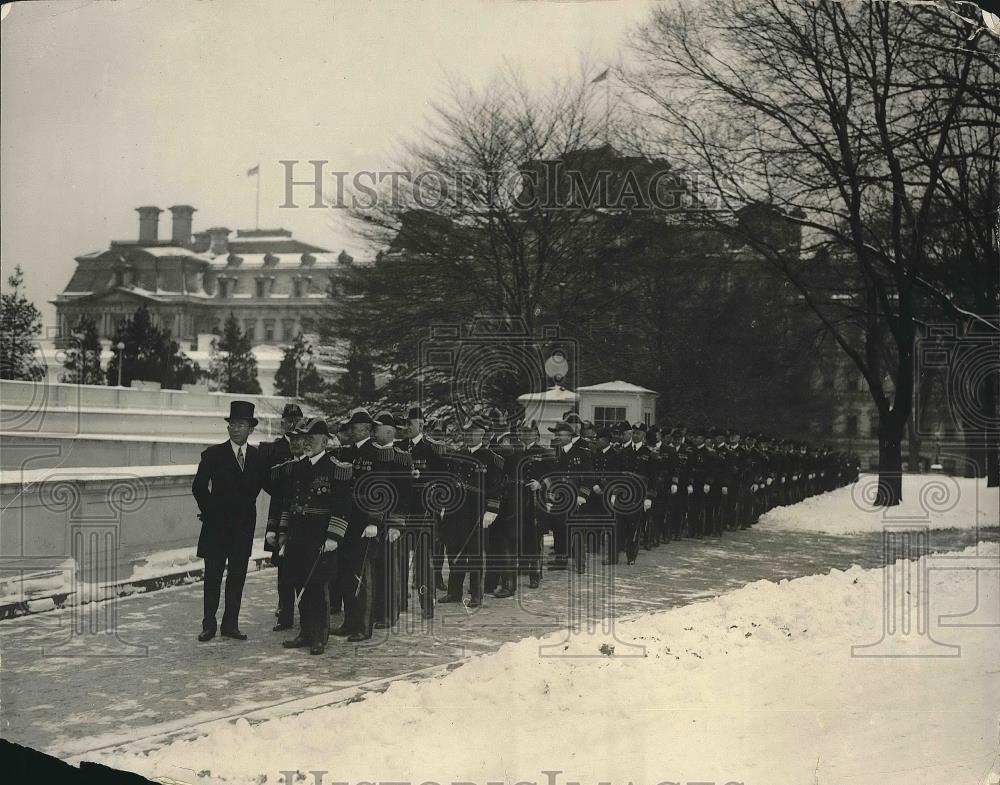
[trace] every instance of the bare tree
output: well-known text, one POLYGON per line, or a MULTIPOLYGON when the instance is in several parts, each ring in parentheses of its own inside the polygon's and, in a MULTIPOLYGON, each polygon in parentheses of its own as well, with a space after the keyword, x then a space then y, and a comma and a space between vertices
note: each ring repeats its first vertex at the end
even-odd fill
POLYGON ((862 373, 878 412, 880 465, 879 504, 896 505, 901 497, 901 443, 912 408, 914 373, 914 338, 931 302, 954 317, 990 324, 928 275, 935 200, 942 192, 950 144, 966 122, 995 126, 997 116, 972 93, 972 86, 997 79, 996 42, 976 24, 977 15, 961 4, 815 3, 804 0, 728 0, 707 6, 685 3, 657 8, 631 39, 638 66, 625 76, 636 95, 650 143, 658 143, 721 201, 721 210, 706 217, 730 226, 786 276, 835 342, 862 373), (802 227, 804 242, 793 252, 760 233, 754 222, 738 219, 748 205, 768 205, 802 227), (829 263, 822 270, 808 262, 822 248, 829 263))

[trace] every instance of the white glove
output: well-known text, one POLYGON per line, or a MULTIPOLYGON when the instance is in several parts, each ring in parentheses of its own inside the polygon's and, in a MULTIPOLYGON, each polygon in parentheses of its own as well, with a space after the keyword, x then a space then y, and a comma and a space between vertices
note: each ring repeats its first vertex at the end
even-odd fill
POLYGON ((577 499, 577 506, 581 506, 585 504, 586 502, 586 498, 582 496, 578 496, 577 499))
POLYGON ((772 478, 768 477, 765 482, 767 486, 770 486, 772 484, 773 480, 772 478))
POLYGON ((725 486, 723 486, 721 490, 723 496, 724 495, 728 495, 728 488, 725 486))
POLYGON ((759 486, 755 483, 751 485, 751 490, 752 492, 756 492, 757 491, 759 486))
POLYGON ((378 532, 377 526, 373 525, 367 525, 362 533, 362 537, 367 538, 373 538, 377 536, 378 532))
POLYGON ((268 531, 265 536, 265 540, 268 545, 274 545, 277 540, 277 533, 273 531, 268 531))
POLYGON ((331 539, 326 539, 324 543, 323 550, 325 552, 331 552, 337 549, 338 545, 338 541, 331 539))
POLYGON ((283 542, 278 551, 278 556, 283 557, 285 552, 285 546, 283 542))
POLYGON ((705 484, 703 487, 703 492, 707 495, 710 491, 711 486, 709 484, 705 484))
POLYGON ((616 494, 612 494, 610 497, 610 502, 613 506, 615 504, 616 500, 616 494))
POLYGON ((649 499, 645 499, 643 503, 643 505, 644 511, 648 511, 651 509, 652 505, 652 501, 649 499))
POLYGON ((786 479, 786 477, 784 476, 781 477, 781 482, 782 484, 785 483, 786 479))
POLYGON ((397 529, 389 529, 388 534, 388 539, 390 543, 396 542, 400 537, 400 531, 397 529))
POLYGON ((675 484, 671 484, 670 489, 670 493, 675 495, 678 491, 678 486, 675 484))
POLYGON ((483 516, 482 524, 484 529, 488 528, 497 518, 497 514, 492 512, 485 512, 483 516))
POLYGON ((598 494, 602 493, 602 490, 599 484, 594 484, 592 487, 593 492, 598 494))
POLYGON ((693 494, 693 486, 689 484, 687 487, 687 493, 690 494, 688 495, 693 494))
POLYGON ((541 484, 539 481, 532 479, 527 484, 527 488, 532 491, 537 491, 541 489, 541 484))

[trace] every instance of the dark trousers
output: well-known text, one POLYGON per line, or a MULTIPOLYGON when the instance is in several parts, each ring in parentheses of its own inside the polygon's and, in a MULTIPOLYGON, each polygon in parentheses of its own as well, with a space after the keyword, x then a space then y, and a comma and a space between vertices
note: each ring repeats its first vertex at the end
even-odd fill
POLYGON ((477 525, 462 541, 453 541, 446 543, 447 556, 449 565, 448 594, 450 598, 459 599, 463 597, 465 576, 469 575, 470 593, 473 599, 481 600, 483 593, 484 567, 484 545, 481 526, 477 525))
POLYGON ((519 571, 540 579, 542 573, 541 562, 544 523, 545 519, 544 514, 536 509, 532 509, 519 521, 520 529, 520 535, 517 545, 517 552, 519 571))
POLYGON ((290 625, 294 622, 295 589, 294 585, 288 578, 288 572, 281 557, 276 559, 277 565, 278 615, 278 623, 282 625, 290 625))
POLYGON ((386 535, 385 539, 373 541, 372 548, 376 554, 373 564, 372 576, 373 584, 373 622, 379 622, 392 626, 398 621, 400 611, 399 594, 399 557, 401 539, 391 544, 386 535))
POLYGON ((565 515, 551 515, 547 516, 553 532, 554 558, 557 560, 565 560, 568 558, 567 525, 567 519, 565 515))
POLYGON ((224 631, 237 629, 243 591, 248 567, 249 553, 243 548, 231 548, 229 553, 214 553, 204 558, 204 600, 203 629, 216 630, 216 617, 220 601, 223 572, 226 571, 225 608, 221 626, 224 631))
POLYGON ((689 496, 688 509, 688 517, 689 531, 692 537, 700 538, 704 536, 705 518, 705 513, 707 498, 704 494, 697 492, 689 496))
POLYGON ((439 568, 435 562, 435 550, 434 533, 431 518, 416 519, 407 529, 406 535, 408 542, 405 551, 413 551, 413 565, 412 570, 414 583, 421 609, 426 617, 432 615, 435 597, 435 583, 439 568))
POLYGON ((303 588, 299 586, 302 592, 299 602, 301 637, 312 645, 326 645, 329 634, 329 597, 326 581, 312 581, 303 588))
POLYGON ((373 595, 372 564, 374 552, 378 545, 377 540, 361 538, 341 546, 337 576, 339 592, 344 604, 344 627, 352 633, 359 633, 371 636, 373 621, 372 615, 373 595), (365 551, 365 543, 371 543, 368 547, 366 556, 365 551))
POLYGON ((611 561, 617 564, 617 551, 624 551, 628 562, 634 562, 638 553, 643 514, 639 512, 617 513, 615 527, 618 538, 616 553, 611 556, 611 561))

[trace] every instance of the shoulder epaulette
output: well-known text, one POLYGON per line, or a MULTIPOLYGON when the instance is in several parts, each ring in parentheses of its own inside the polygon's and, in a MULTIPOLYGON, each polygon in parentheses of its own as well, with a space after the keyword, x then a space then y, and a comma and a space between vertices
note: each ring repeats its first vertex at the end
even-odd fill
POLYGON ((333 475, 335 480, 342 481, 349 481, 353 476, 353 464, 342 462, 330 455, 330 459, 334 467, 333 475))

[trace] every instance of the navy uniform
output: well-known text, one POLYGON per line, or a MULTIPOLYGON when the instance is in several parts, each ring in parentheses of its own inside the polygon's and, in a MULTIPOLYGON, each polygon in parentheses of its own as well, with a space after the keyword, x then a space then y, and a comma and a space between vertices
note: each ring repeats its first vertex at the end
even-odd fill
POLYGON ((529 577, 529 588, 538 588, 542 577, 542 548, 544 532, 549 529, 549 519, 545 509, 544 494, 539 487, 545 476, 554 470, 556 459, 554 450, 544 447, 538 443, 538 429, 533 421, 528 431, 530 440, 525 447, 523 458, 518 467, 518 481, 524 495, 518 551, 519 572, 526 572, 529 577))
MULTIPOLYGON (((379 486, 372 485, 370 496, 380 502, 376 513, 379 518, 378 546, 373 563, 373 616, 375 628, 392 627, 397 623, 401 608, 402 593, 406 587, 402 585, 401 557, 404 540, 405 522, 412 489, 412 460, 408 453, 397 448, 393 441, 383 444, 375 442, 376 456, 371 481, 379 486)), ((398 428, 398 421, 389 412, 381 412, 375 418, 377 425, 398 428)))
MULTIPOLYGON (((447 592, 440 602, 462 602, 465 578, 468 573, 470 588, 470 607, 481 606, 483 595, 485 536, 483 524, 487 513, 493 521, 499 513, 503 460, 485 446, 479 445, 471 448, 465 446, 445 453, 444 458, 447 473, 451 475, 454 495, 462 501, 445 513, 442 528, 449 569, 447 592)), ((489 427, 489 422, 475 417, 471 424, 486 431, 489 427)))
MULTIPOLYGON (((372 614, 373 593, 372 566, 377 546, 376 540, 385 524, 368 493, 370 480, 365 478, 374 470, 379 455, 370 435, 357 442, 344 446, 340 451, 341 460, 353 465, 352 488, 352 501, 347 532, 339 554, 340 569, 337 574, 338 589, 344 603, 344 622, 333 634, 346 637, 353 643, 371 638, 374 620, 372 614), (375 537, 368 536, 369 527, 375 527, 375 537)), ((360 409, 353 412, 348 422, 349 426, 357 423, 371 425, 375 422, 367 411, 360 409)))
MULTIPOLYGON (((443 472, 444 445, 431 440, 421 433, 399 442, 397 447, 410 455, 412 484, 407 507, 408 517, 406 531, 407 541, 403 548, 404 554, 413 550, 414 581, 424 618, 433 618, 435 593, 435 580, 433 561, 440 519, 437 510, 431 509, 425 495, 428 491, 428 483, 439 478, 443 472)), ((422 421, 423 417, 420 408, 412 408, 407 415, 410 421, 422 421)), ((403 579, 404 587, 409 581, 404 575, 403 579)))
POLYGON ((635 437, 640 434, 644 437, 647 429, 644 423, 638 423, 632 427, 633 440, 621 447, 621 470, 625 476, 642 488, 643 502, 639 507, 632 499, 627 505, 616 497, 616 526, 620 540, 619 548, 625 551, 627 564, 635 564, 640 543, 643 538, 646 515, 652 505, 655 492, 656 468, 652 452, 643 440, 635 441, 635 437))
POLYGON ((595 442, 592 455, 592 466, 595 477, 591 488, 592 492, 588 499, 584 509, 587 516, 601 522, 597 524, 603 529, 600 540, 606 551, 605 563, 615 563, 618 548, 617 539, 614 533, 614 515, 610 501, 611 489, 614 485, 614 480, 620 476, 620 452, 612 445, 612 431, 607 428, 595 429, 595 442), (601 444, 606 441, 607 445, 602 448, 601 444))
POLYGON ((591 448, 583 439, 575 437, 573 426, 564 421, 548 429, 554 433, 561 433, 571 441, 556 448, 555 473, 547 478, 549 497, 552 510, 551 520, 553 528, 555 551, 554 558, 549 564, 550 569, 559 570, 568 568, 571 555, 576 572, 584 572, 586 545, 583 531, 571 531, 571 521, 580 507, 584 507, 592 491, 593 469, 591 448), (564 498, 568 494, 572 494, 574 498, 564 498))
MULTIPOLYGON (((348 528, 347 516, 351 508, 350 486, 352 466, 336 461, 328 452, 322 451, 293 464, 279 527, 284 549, 285 568, 292 583, 299 592, 300 633, 297 637, 283 644, 287 649, 309 645, 311 654, 322 654, 329 635, 329 603, 327 586, 336 568, 337 557, 336 548, 344 541, 348 528)), ((325 421, 316 417, 300 427, 305 435, 329 435, 325 421)))
MULTIPOLYGON (((277 623, 273 631, 289 630, 293 625, 294 615, 294 599, 295 591, 286 566, 285 558, 280 553, 279 539, 281 518, 285 501, 292 494, 291 481, 294 466, 306 456, 300 455, 270 468, 268 472, 268 484, 270 488, 270 496, 267 521, 266 525, 264 550, 271 553, 272 562, 277 568, 277 586, 278 594, 277 623)), ((291 438, 302 438, 299 434, 291 438)))

